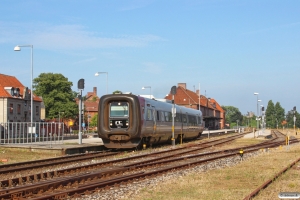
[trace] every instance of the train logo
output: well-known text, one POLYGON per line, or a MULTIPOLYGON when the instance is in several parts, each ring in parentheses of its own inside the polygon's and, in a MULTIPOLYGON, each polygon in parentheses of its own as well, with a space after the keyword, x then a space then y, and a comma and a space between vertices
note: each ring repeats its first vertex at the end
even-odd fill
POLYGON ((116 124, 117 128, 121 128, 123 125, 122 121, 115 121, 115 126, 116 124))

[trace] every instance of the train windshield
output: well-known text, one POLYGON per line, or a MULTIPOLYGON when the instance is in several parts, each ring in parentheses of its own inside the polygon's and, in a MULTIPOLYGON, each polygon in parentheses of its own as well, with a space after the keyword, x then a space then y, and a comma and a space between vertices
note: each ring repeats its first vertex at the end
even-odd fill
POLYGON ((128 110, 128 106, 129 108, 128 102, 125 102, 119 101, 117 102, 111 102, 110 105, 110 117, 128 117, 129 113, 128 110))

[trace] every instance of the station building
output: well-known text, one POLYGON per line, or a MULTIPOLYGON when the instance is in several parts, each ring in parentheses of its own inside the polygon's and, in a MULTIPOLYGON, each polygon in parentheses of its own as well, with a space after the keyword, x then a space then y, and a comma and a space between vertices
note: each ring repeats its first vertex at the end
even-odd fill
MULTIPOLYGON (((178 83, 177 87, 176 88, 176 93, 174 96, 174 103, 178 105, 188 107, 190 108, 199 110, 199 105, 201 111, 203 115, 203 120, 205 123, 205 128, 212 130, 221 129, 225 128, 225 112, 215 99, 211 98, 207 98, 206 96, 200 94, 200 91, 198 90, 195 92, 192 91, 187 89, 186 84, 187 83, 178 83)), ((172 100, 173 96, 170 91, 170 93, 165 98, 165 99, 172 100)))

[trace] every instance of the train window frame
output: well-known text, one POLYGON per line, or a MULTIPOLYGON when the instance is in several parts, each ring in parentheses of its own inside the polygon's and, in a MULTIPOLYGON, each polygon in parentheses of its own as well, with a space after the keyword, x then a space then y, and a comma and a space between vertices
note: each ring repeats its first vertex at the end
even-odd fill
POLYGON ((159 111, 160 115, 160 119, 162 119, 160 121, 164 122, 165 120, 164 112, 163 111, 159 111))
POLYGON ((148 107, 146 114, 146 120, 148 121, 152 121, 153 119, 153 110, 149 108, 148 107))
POLYGON ((191 126, 195 126, 197 123, 197 119, 195 115, 188 115, 188 124, 191 126))
POLYGON ((181 118, 181 113, 176 113, 175 120, 175 122, 181 122, 182 121, 181 118))
POLYGON ((161 121, 160 118, 160 111, 157 110, 156 113, 156 121, 161 121))
POLYGON ((182 114, 182 122, 184 123, 188 123, 187 119, 187 115, 186 114, 182 114))
MULTIPOLYGON (((109 118, 126 118, 130 117, 129 106, 130 108, 129 102, 125 101, 121 101, 117 102, 115 101, 111 101, 113 102, 109 102, 109 118), (119 103, 126 104, 127 109, 126 112, 127 110, 127 115, 122 115, 124 116, 120 115, 121 116, 116 115, 112 115, 112 107, 115 107, 113 106, 117 107, 117 106, 113 104, 121 104, 119 103)), ((117 105, 120 106, 124 106, 122 105, 117 105)))
POLYGON ((198 124, 201 125, 202 123, 201 116, 197 116, 198 124))

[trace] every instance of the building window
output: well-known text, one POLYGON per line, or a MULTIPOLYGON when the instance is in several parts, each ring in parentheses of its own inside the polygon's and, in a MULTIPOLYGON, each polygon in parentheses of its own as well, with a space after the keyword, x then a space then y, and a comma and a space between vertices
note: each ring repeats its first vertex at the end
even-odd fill
POLYGON ((13 113, 13 104, 10 104, 9 111, 11 113, 13 113))
POLYGON ((39 106, 36 106, 36 110, 34 111, 36 111, 36 115, 39 115, 39 106))
POLYGON ((21 114, 21 104, 17 104, 17 114, 21 114))

